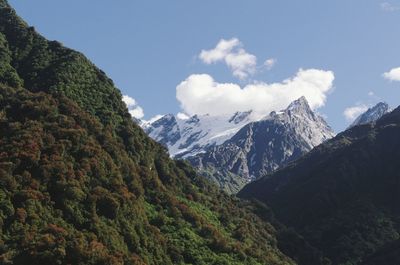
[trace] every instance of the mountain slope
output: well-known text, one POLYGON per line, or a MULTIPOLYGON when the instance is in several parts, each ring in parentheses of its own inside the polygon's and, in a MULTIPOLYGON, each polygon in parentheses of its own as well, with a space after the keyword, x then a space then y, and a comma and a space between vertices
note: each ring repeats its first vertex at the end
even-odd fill
POLYGON ((162 155, 147 154, 153 166, 140 166, 128 155, 123 145, 114 138, 111 132, 69 100, 63 97, 56 99, 42 93, 32 94, 22 90, 16 90, 2 86, 0 90, 2 99, 0 105, 2 110, 0 147, 1 197, 1 225, 2 229, 0 254, 3 262, 11 261, 17 264, 52 264, 56 262, 63 264, 97 264, 102 262, 116 264, 161 264, 215 262, 226 262, 234 264, 261 264, 269 260, 274 264, 292 264, 275 247, 274 228, 250 213, 243 204, 242 209, 237 206, 240 202, 218 193, 216 188, 196 178, 195 173, 183 164, 175 164, 155 146, 155 151, 162 155))
POLYGON ((380 102, 363 113, 356 118, 355 121, 348 127, 350 128, 355 126, 369 123, 374 122, 381 118, 382 116, 391 111, 389 106, 387 103, 381 102, 380 102))
POLYGON ((180 119, 171 114, 165 115, 154 121, 146 122, 142 123, 143 128, 150 137, 167 147, 172 157, 179 158, 187 158, 196 155, 205 151, 208 147, 221 144, 231 137, 245 125, 252 121, 257 120, 250 110, 247 112, 238 112, 231 116, 223 116, 195 115, 187 119, 180 119))
POLYGON ((272 175, 261 179, 249 184, 238 194, 242 197, 258 199, 270 205, 280 221, 293 228, 305 238, 310 244, 322 250, 323 254, 332 260, 333 264, 359 264, 369 259, 370 255, 400 238, 400 175, 400 165, 398 161, 400 157, 400 107, 379 119, 376 123, 363 125, 354 127, 340 134, 333 139, 319 146, 305 156, 272 175))
POLYGON ((234 193, 238 192, 245 184, 271 172, 284 165, 298 158, 309 151, 316 146, 334 136, 333 132, 323 119, 314 113, 310 108, 305 98, 303 97, 289 104, 288 108, 280 112, 272 112, 270 115, 259 121, 250 123, 238 131, 233 137, 222 144, 208 148, 205 152, 188 158, 192 165, 199 169, 202 174, 215 181, 219 184, 221 188, 229 192, 234 193))
POLYGON ((375 253, 367 258, 366 260, 361 263, 364 265, 374 265, 379 264, 392 265, 396 265, 400 264, 400 240, 397 240, 397 241, 387 244, 380 249, 375 253))
POLYGON ((60 43, 47 41, 20 19, 4 0, 0 1, 0 130, 0 263, 6 264, 295 264, 292 260, 278 250, 277 232, 271 224, 263 221, 253 213, 255 206, 227 196, 201 178, 185 163, 172 161, 162 146, 147 137, 141 129, 133 123, 119 92, 108 78, 82 55, 64 47, 60 43))

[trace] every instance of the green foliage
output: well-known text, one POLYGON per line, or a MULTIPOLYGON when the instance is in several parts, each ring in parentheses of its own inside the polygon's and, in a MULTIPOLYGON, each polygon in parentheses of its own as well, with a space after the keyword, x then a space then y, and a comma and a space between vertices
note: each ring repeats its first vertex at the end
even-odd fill
MULTIPOLYGON (((144 160, 141 150, 152 149, 152 143, 145 140, 146 135, 133 124, 124 104, 119 90, 115 89, 113 82, 99 69, 80 53, 67 48, 57 41, 48 41, 38 34, 33 27, 29 27, 16 15, 14 10, 10 8, 0 8, 0 55, 5 54, 4 63, 8 79, 2 77, 2 82, 14 87, 20 87, 23 81, 24 88, 34 92, 42 91, 57 96, 61 94, 68 97, 76 103, 84 110, 92 114, 100 120, 103 125, 111 127, 114 133, 121 137, 131 154, 135 155, 138 160, 144 160), (11 64, 13 68, 9 69, 8 64, 11 64), (7 59, 11 56, 11 61, 7 59)), ((0 66, 0 78, 2 72, 0 66)))
POLYGON ((10 86, 17 87, 21 87, 23 82, 22 81, 15 70, 11 65, 11 55, 9 50, 7 41, 5 37, 1 32, 0 35, 0 79, 2 83, 10 86))
POLYGON ((372 265, 379 264, 392 265, 396 265, 400 264, 400 240, 396 240, 398 241, 395 241, 385 245, 381 248, 375 253, 371 255, 365 260, 362 263, 362 265, 372 265))
POLYGON ((0 56, 2 56, 0 72, 0 229, 0 263, 5 264, 258 264, 295 264, 277 249, 276 230, 254 214, 252 204, 242 202, 221 192, 214 186, 198 176, 185 162, 171 160, 163 147, 151 140, 132 120, 121 98, 121 94, 103 72, 90 63, 83 55, 68 49, 56 42, 48 42, 20 19, 4 0, 0 0, 0 56))
MULTIPOLYGON (((273 209, 278 219, 288 226, 293 228, 311 245, 321 251, 323 255, 329 258, 333 264, 360 264, 367 260, 367 264, 393 264, 399 256, 388 250, 393 242, 399 241, 400 235, 400 180, 399 176, 400 166, 398 162, 400 158, 400 107, 378 121, 375 125, 366 125, 354 127, 315 149, 305 156, 294 163, 270 176, 266 177, 247 186, 241 191, 240 196, 247 197, 254 197, 270 205, 273 209), (382 262, 371 263, 378 260, 382 262)), ((290 253, 292 246, 286 244, 280 249, 297 260, 290 253)), ((282 243, 282 237, 277 237, 282 243)))

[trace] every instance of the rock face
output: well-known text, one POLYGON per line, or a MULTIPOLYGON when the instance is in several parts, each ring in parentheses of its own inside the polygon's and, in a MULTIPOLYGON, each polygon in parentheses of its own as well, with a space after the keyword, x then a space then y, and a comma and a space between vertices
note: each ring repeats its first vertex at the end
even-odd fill
POLYGON ((348 127, 350 128, 355 126, 374 122, 381 118, 384 115, 391 111, 391 110, 388 104, 384 102, 381 102, 370 108, 355 119, 355 121, 348 127))
POLYGON ((208 148, 205 153, 199 154, 193 157, 187 159, 205 175, 212 179, 216 180, 222 188, 230 192, 237 192, 245 184, 271 172, 284 165, 298 158, 326 140, 334 136, 334 133, 324 120, 311 110, 305 98, 303 97, 290 104, 288 108, 279 112, 272 112, 270 115, 259 121, 250 123, 241 128, 233 137, 222 144, 208 148))
POLYGON ((247 112, 238 112, 231 116, 223 116, 195 115, 187 119, 180 119, 171 114, 167 114, 152 122, 144 122, 140 125, 150 137, 166 146, 169 151, 171 156, 177 158, 185 158, 194 156, 205 151, 208 147, 221 144, 229 139, 245 125, 252 121, 257 120, 250 110, 247 112))
POLYGON ((307 241, 320 250, 335 264, 399 264, 400 256, 400 174, 400 166, 398 162, 400 158, 400 107, 375 122, 353 127, 314 149, 304 156, 282 169, 267 177, 263 177, 245 186, 239 193, 240 197, 256 199, 265 203, 271 207, 279 220, 300 233, 307 241))
POLYGON ((229 118, 225 117, 196 116, 184 121, 178 119, 171 115, 166 115, 152 123, 144 126, 146 132, 154 139, 168 147, 172 156, 186 159, 199 170, 201 174, 217 182, 221 188, 231 193, 235 193, 248 182, 254 180, 263 175, 270 173, 278 168, 299 157, 321 143, 334 136, 334 133, 324 120, 310 109, 307 100, 303 97, 289 104, 288 109, 278 112, 273 112, 259 121, 255 119, 251 112, 238 112, 229 118))

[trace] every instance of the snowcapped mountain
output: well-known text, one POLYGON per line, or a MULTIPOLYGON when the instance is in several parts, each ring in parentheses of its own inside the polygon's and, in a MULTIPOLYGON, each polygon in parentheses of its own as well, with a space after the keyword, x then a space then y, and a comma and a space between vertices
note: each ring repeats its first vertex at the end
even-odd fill
POLYGON ((231 193, 235 193, 248 182, 270 173, 279 167, 296 159, 316 146, 333 137, 334 133, 323 119, 311 110, 306 99, 303 97, 291 103, 284 111, 272 112, 261 119, 251 112, 238 112, 231 116, 221 116, 217 117, 206 115, 200 116, 196 115, 188 119, 180 119, 170 114, 158 118, 152 121, 142 123, 142 126, 149 136, 167 147, 172 157, 186 159, 200 171, 204 176, 217 182, 221 188, 231 193))
POLYGON ((355 121, 348 127, 350 128, 355 126, 369 123, 374 122, 381 118, 382 116, 391 111, 391 110, 388 104, 384 102, 381 102, 370 108, 355 119, 355 121))
POLYGON ((231 116, 223 116, 195 115, 187 119, 180 119, 171 114, 164 115, 152 121, 141 123, 142 127, 148 135, 168 148, 170 155, 176 158, 186 158, 204 152, 208 147, 221 144, 232 137, 236 133, 245 125, 253 121, 257 120, 256 116, 250 111, 246 112, 238 112, 231 116))
POLYGON ((200 154, 187 159, 206 176, 218 182, 222 188, 230 192, 236 192, 247 183, 260 177, 268 174, 280 167, 298 158, 318 145, 336 135, 322 118, 311 110, 305 98, 302 97, 289 105, 287 109, 279 112, 273 112, 262 120, 249 123, 242 128, 231 138, 222 144, 208 148, 205 153, 200 154))

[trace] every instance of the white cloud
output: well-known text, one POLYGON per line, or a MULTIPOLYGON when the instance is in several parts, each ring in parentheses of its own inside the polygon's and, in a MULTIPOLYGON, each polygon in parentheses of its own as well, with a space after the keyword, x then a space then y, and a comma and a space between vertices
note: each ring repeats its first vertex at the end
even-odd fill
POLYGON ((246 52, 244 49, 240 49, 235 53, 231 53, 227 55, 225 59, 226 63, 231 69, 233 73, 234 76, 239 78, 240 79, 244 79, 248 77, 249 75, 253 75, 254 74, 256 70, 257 60, 255 56, 246 52))
POLYGON ((382 2, 380 5, 380 6, 383 11, 390 12, 398 11, 400 10, 400 6, 389 2, 382 2))
POLYGON ((241 45, 240 41, 236 38, 235 38, 228 40, 222 39, 220 40, 215 48, 210 50, 202 50, 199 56, 199 57, 204 63, 209 64, 218 62, 224 60, 228 54, 230 54, 233 49, 241 45))
POLYGON ((372 97, 376 94, 372 91, 370 91, 369 93, 368 91, 368 96, 372 97))
POLYGON ((137 104, 135 99, 127 95, 123 95, 122 100, 124 101, 128 108, 135 106, 137 104))
POLYGON ((326 71, 315 69, 300 69, 294 77, 278 83, 269 84, 261 82, 247 85, 242 88, 239 85, 231 83, 217 83, 211 76, 206 74, 192 75, 178 85, 176 89, 178 99, 184 112, 190 115, 199 114, 222 115, 231 114, 237 111, 245 111, 252 110, 260 115, 265 115, 274 110, 280 110, 286 108, 292 101, 305 96, 313 110, 324 105, 326 101, 327 94, 332 90, 334 77, 334 73, 330 71, 326 71))
POLYGON ((144 112, 142 108, 138 106, 133 109, 129 110, 129 114, 130 113, 132 117, 134 117, 138 119, 140 119, 144 117, 144 112))
POLYGON ((234 76, 240 79, 244 79, 251 75, 253 75, 256 71, 257 60, 256 56, 246 52, 242 47, 242 43, 236 38, 234 38, 229 40, 221 39, 218 43, 214 49, 208 50, 202 50, 199 57, 204 63, 209 64, 215 63, 219 62, 224 61, 231 70, 234 76))
POLYGON ((266 70, 271 70, 277 62, 278 61, 274 58, 269 58, 271 59, 267 59, 264 63, 264 66, 268 69, 266 70))
POLYGON ((143 109, 139 106, 138 105, 135 99, 127 95, 123 95, 122 99, 125 103, 127 106, 128 110, 132 117, 134 117, 138 119, 140 119, 144 117, 144 113, 143 109))
POLYGON ((346 120, 350 122, 355 120, 358 116, 368 110, 368 106, 361 104, 362 105, 358 105, 346 108, 343 113, 344 117, 345 115, 346 120))
POLYGON ((400 67, 396 68, 394 68, 390 70, 390 71, 383 74, 383 77, 388 80, 391 81, 400 81, 400 67))
POLYGON ((187 114, 180 112, 177 114, 177 118, 182 120, 186 120, 190 118, 187 114))

